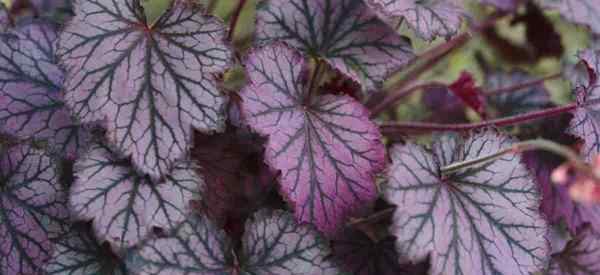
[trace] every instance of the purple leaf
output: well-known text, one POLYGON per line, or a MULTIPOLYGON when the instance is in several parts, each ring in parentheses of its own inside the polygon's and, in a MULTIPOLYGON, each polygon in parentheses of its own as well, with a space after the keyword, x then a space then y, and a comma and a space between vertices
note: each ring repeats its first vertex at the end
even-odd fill
POLYGON ((58 236, 64 229, 68 214, 66 203, 66 195, 58 181, 57 168, 54 161, 47 155, 27 145, 18 145, 3 151, 0 160, 0 180, 1 184, 0 199, 0 237, 2 241, 0 247, 0 274, 42 274, 40 269, 52 254, 53 246, 49 239, 58 236))
POLYGON ((46 12, 62 8, 66 8, 70 6, 70 0, 27 0, 39 11, 46 12))
POLYGON ((313 223, 322 231, 328 234, 336 233, 350 213, 376 198, 374 175, 384 167, 384 149, 377 126, 368 119, 368 111, 351 97, 327 95, 308 99, 307 85, 301 81, 301 73, 306 64, 301 56, 294 51, 280 44, 275 44, 252 53, 248 59, 246 65, 250 84, 241 91, 240 95, 243 101, 242 112, 248 126, 261 135, 269 137, 266 147, 265 160, 272 168, 281 171, 280 181, 282 194, 294 205, 296 215, 299 220, 313 223))
POLYGON ((389 171, 389 185, 385 191, 385 198, 398 206, 395 214, 391 231, 397 238, 396 246, 399 252, 407 255, 404 260, 418 261, 431 256, 431 275, 476 274, 488 274, 525 275, 541 270, 550 251, 544 236, 548 227, 538 212, 539 194, 526 169, 520 162, 518 155, 507 155, 495 161, 476 167, 469 168, 441 177, 440 168, 456 162, 489 155, 512 145, 512 139, 491 132, 477 133, 465 140, 452 136, 443 136, 428 150, 414 144, 396 145, 391 151, 392 165, 389 171))
POLYGON ((141 275, 170 274, 174 275, 185 274, 195 275, 216 274, 254 274, 265 275, 269 274, 288 275, 319 275, 340 274, 334 265, 326 258, 329 254, 325 241, 319 237, 317 231, 306 225, 298 225, 292 215, 281 211, 273 211, 263 210, 255 214, 254 218, 247 223, 241 251, 232 257, 244 259, 240 266, 229 257, 232 250, 231 245, 225 234, 209 221, 199 216, 189 217, 170 237, 151 240, 139 248, 136 254, 128 260, 128 268, 141 275))
MULTIPOLYGON (((540 84, 517 90, 501 92, 494 95, 488 95, 488 101, 502 117, 515 115, 538 110, 550 104, 550 95, 542 82, 540 84)), ((510 73, 502 73, 498 72, 489 74, 486 78, 486 90, 497 90, 532 81, 535 79, 520 71, 515 71, 510 73)))
POLYGON ((79 228, 79 226, 73 226, 69 231, 56 242, 56 247, 52 258, 45 267, 45 270, 48 275, 86 275, 92 274, 97 275, 123 275, 127 274, 124 263, 105 246, 102 246, 96 239, 92 232, 87 227, 79 228))
POLYGON ((501 10, 508 11, 515 11, 518 7, 521 2, 524 2, 521 0, 480 0, 481 3, 494 6, 501 10))
POLYGON ((257 40, 262 41, 283 41, 313 57, 321 57, 338 70, 361 84, 365 90, 372 90, 380 87, 390 74, 396 71, 406 63, 413 55, 410 43, 375 17, 364 4, 362 0, 269 0, 257 12, 257 40))
POLYGON ((85 122, 105 120, 109 139, 122 151, 132 156, 133 162, 145 172, 155 178, 167 173, 175 161, 183 157, 190 147, 192 127, 207 132, 224 130, 224 111, 226 99, 217 88, 213 74, 223 72, 230 61, 231 53, 224 41, 225 28, 218 20, 202 15, 201 11, 182 1, 173 1, 172 7, 162 15, 158 21, 149 26, 138 0, 109 1, 105 0, 81 0, 75 5, 76 15, 60 36, 58 54, 68 73, 66 81, 66 99, 76 115, 85 122))
POLYGON ((411 28, 415 31, 416 35, 425 40, 430 41, 439 36, 444 37, 448 39, 457 33, 460 27, 463 18, 466 14, 461 0, 428 1, 412 0, 366 0, 367 3, 387 22, 393 26, 397 25, 404 20, 408 23, 411 28))
POLYGON ((63 81, 63 73, 58 66, 55 56, 55 44, 57 37, 57 30, 55 26, 45 22, 35 22, 21 27, 13 34, 17 37, 0 39, 0 129, 10 135, 25 139, 33 138, 37 140, 44 140, 49 142, 50 150, 69 158, 75 158, 87 145, 89 137, 87 130, 79 126, 70 115, 63 101, 62 89, 63 81))
POLYGON ((570 186, 554 184, 549 177, 554 169, 563 163, 563 159, 559 158, 552 154, 536 152, 525 152, 523 155, 523 161, 527 167, 531 170, 534 177, 542 194, 541 209, 547 220, 552 224, 558 225, 563 221, 571 233, 574 234, 586 223, 590 223, 596 232, 600 232, 600 206, 596 205, 590 205, 573 201, 568 192, 570 186))
POLYGON ((183 221, 189 212, 189 201, 197 198, 198 188, 203 188, 204 182, 194 171, 195 167, 188 162, 182 162, 176 163, 170 174, 166 175, 164 180, 160 182, 153 180, 147 175, 138 174, 126 160, 118 159, 112 151, 100 145, 93 145, 89 152, 75 163, 76 179, 71 189, 70 206, 72 213, 76 219, 85 220, 94 220, 94 229, 99 239, 108 241, 116 251, 130 247, 136 244, 148 235, 154 227, 169 229, 173 228, 183 221))
POLYGON ((597 0, 554 0, 550 1, 541 1, 543 7, 554 9, 558 10, 564 18, 572 22, 589 26, 593 33, 600 34, 600 6, 597 0))
POLYGON ((563 251, 552 256, 548 273, 548 275, 595 275, 600 274, 600 262, 597 260, 600 259, 600 235, 593 232, 589 227, 583 230, 569 242, 563 251))

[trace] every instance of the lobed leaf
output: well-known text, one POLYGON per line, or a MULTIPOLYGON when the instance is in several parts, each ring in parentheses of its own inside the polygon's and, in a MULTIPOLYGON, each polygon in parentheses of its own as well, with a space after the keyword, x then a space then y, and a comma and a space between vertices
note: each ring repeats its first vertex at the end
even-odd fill
POLYGON ((399 252, 407 254, 405 260, 418 261, 431 256, 431 274, 497 274, 524 275, 539 271, 543 268, 549 249, 545 239, 546 224, 538 212, 539 194, 526 169, 521 164, 518 155, 507 155, 497 160, 478 167, 467 168, 446 176, 440 174, 441 167, 460 161, 482 157, 506 148, 513 143, 510 139, 491 132, 482 132, 463 140, 453 136, 442 136, 430 151, 413 144, 394 146, 391 151, 392 165, 389 171, 389 183, 384 192, 385 199, 398 206, 391 230, 397 239, 396 246, 399 252))
POLYGON ((458 33, 463 18, 466 14, 461 0, 428 1, 414 0, 366 0, 369 6, 374 10, 387 22, 394 26, 398 25, 399 22, 406 22, 415 31, 416 35, 425 40, 430 41, 439 36, 448 39, 458 33))
POLYGON ((231 52, 223 40, 226 33, 225 27, 215 19, 202 15, 201 11, 183 1, 174 1, 170 9, 151 25, 147 22, 138 0, 111 1, 107 0, 80 0, 75 5, 76 16, 60 35, 58 54, 68 73, 66 81, 66 100, 78 117, 85 122, 104 120, 108 129, 108 137, 119 149, 132 157, 134 163, 146 173, 156 178, 166 174, 176 160, 182 158, 190 146, 192 127, 204 132, 224 130, 224 111, 226 99, 217 88, 213 74, 224 71, 230 62, 231 52))
POLYGON ((218 230, 210 221, 200 216, 192 216, 168 237, 149 241, 139 248, 133 256, 128 259, 128 266, 134 273, 142 275, 169 274, 203 275, 208 274, 227 274, 260 275, 264 274, 297 275, 338 274, 333 264, 326 259, 328 252, 325 242, 319 238, 316 231, 305 225, 298 225, 292 216, 282 211, 276 211, 270 212, 265 210, 256 213, 254 220, 248 221, 243 239, 243 246, 239 256, 242 261, 240 266, 230 258, 232 247, 223 231, 218 230))
POLYGON ((76 179, 71 189, 70 206, 72 213, 77 220, 94 220, 94 229, 99 239, 110 243, 116 251, 128 248, 135 245, 151 233, 153 228, 170 229, 174 228, 183 221, 189 212, 189 202, 198 196, 198 189, 204 185, 203 180, 196 174, 194 165, 188 162, 182 162, 176 163, 170 174, 166 175, 163 182, 154 181, 149 176, 139 174, 126 160, 120 159, 108 149, 100 145, 93 145, 89 152, 75 163, 76 179))
POLYGON ((66 204, 66 195, 58 182, 57 168, 52 159, 46 154, 27 145, 16 145, 3 152, 0 159, 0 238, 3 242, 0 246, 0 274, 43 274, 40 269, 49 259, 52 254, 53 246, 50 239, 63 232, 68 216, 66 204))
POLYGON ((80 126, 70 115, 64 103, 62 94, 64 73, 58 66, 55 56, 57 34, 57 27, 47 22, 37 21, 20 27, 11 35, 6 35, 0 42, 0 129, 5 133, 25 139, 31 138, 48 142, 51 151, 70 158, 75 158, 86 148, 89 138, 89 132, 80 126))
POLYGON ((384 167, 384 149, 377 126, 368 119, 368 111, 351 97, 327 95, 311 98, 301 75, 305 63, 302 57, 292 50, 280 44, 276 44, 261 49, 251 54, 246 63, 250 84, 239 93, 242 99, 242 112, 246 124, 260 135, 269 137, 266 147, 265 160, 272 168, 281 171, 280 181, 281 191, 286 198, 293 203, 296 215, 299 220, 313 223, 322 231, 328 234, 334 234, 343 224, 346 217, 366 203, 374 200, 377 195, 373 176, 384 167))
POLYGON ((600 262, 597 261, 600 259, 600 236, 589 228, 583 230, 570 241, 562 252, 553 255, 547 275, 591 275, 600 274, 600 262))
POLYGON ((122 261, 98 242, 92 232, 84 228, 78 228, 74 226, 56 242, 56 247, 53 255, 51 259, 45 267, 46 274, 51 275, 87 275, 91 274, 98 275, 124 275, 128 274, 122 261))
POLYGON ((283 41, 312 57, 324 58, 329 64, 362 85, 364 90, 372 90, 381 87, 384 81, 393 73, 403 66, 413 55, 410 43, 378 19, 364 4, 362 0, 268 0, 257 11, 257 40, 262 42, 269 41, 283 41))

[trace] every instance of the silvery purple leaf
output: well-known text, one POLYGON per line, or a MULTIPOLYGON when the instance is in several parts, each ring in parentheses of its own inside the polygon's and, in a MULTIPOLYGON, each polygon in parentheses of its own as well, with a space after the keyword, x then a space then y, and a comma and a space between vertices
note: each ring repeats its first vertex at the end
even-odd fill
POLYGON ((146 237, 154 227, 169 229, 175 228, 179 223, 183 221, 189 212, 189 202, 193 199, 197 199, 199 187, 203 186, 203 180, 196 174, 194 165, 188 162, 178 162, 160 183, 146 175, 140 174, 125 159, 121 159, 107 148, 101 145, 93 145, 89 152, 75 163, 75 182, 71 188, 70 199, 70 209, 75 218, 81 220, 94 220, 94 230, 100 240, 109 242, 117 252, 136 244, 146 237))
POLYGON ((51 151, 70 158, 75 158, 87 145, 89 137, 87 130, 78 125, 71 116, 63 101, 63 72, 58 66, 55 56, 55 44, 57 37, 57 27, 49 23, 37 21, 18 28, 13 35, 7 35, 4 39, 0 39, 0 130, 10 135, 25 139, 31 138, 48 142, 51 151))
MULTIPOLYGON (((550 95, 542 82, 541 84, 526 87, 521 89, 501 92, 493 95, 488 94, 488 103, 493 106, 500 116, 510 116, 529 112, 539 110, 547 106, 550 102, 550 95)), ((499 72, 489 74, 486 78, 486 90, 494 90, 499 91, 501 89, 533 81, 534 78, 521 71, 515 71, 508 73, 503 73, 499 72)))
POLYGON ((439 170, 445 165, 488 155, 511 146, 514 142, 506 137, 489 131, 475 134, 466 139, 446 135, 438 139, 430 150, 414 144, 396 145, 391 150, 392 165, 389 170, 389 184, 383 194, 388 201, 398 206, 394 216, 391 231, 397 238, 396 247, 400 254, 405 253, 404 260, 418 261, 430 256, 431 262, 430 275, 481 274, 526 275, 542 270, 550 250, 544 237, 547 229, 546 223, 538 212, 540 196, 536 186, 532 181, 527 170, 521 163, 518 155, 506 155, 497 160, 482 165, 464 169, 449 175, 442 176, 439 170))
POLYGON ((152 25, 147 22, 138 0, 111 1, 107 0, 80 0, 75 5, 76 16, 60 35, 58 55, 67 72, 66 85, 66 99, 74 114, 85 122, 104 120, 107 128, 110 141, 129 156, 140 169, 155 178, 165 175, 176 160, 181 159, 190 147, 192 127, 204 132, 223 131, 225 119, 224 112, 226 99, 217 88, 213 74, 223 72, 230 62, 231 52, 223 40, 226 33, 225 27, 216 19, 202 15, 200 10, 182 1, 173 1, 172 6, 152 25))
POLYGON ((246 225, 246 230, 242 239, 242 247, 238 254, 233 251, 232 246, 225 233, 219 229, 208 220, 200 216, 193 216, 184 221, 169 237, 150 240, 143 244, 127 262, 128 269, 139 275, 207 275, 220 274, 267 275, 271 274, 284 275, 320 275, 339 274, 339 272, 327 258, 329 254, 325 241, 319 237, 318 232, 307 225, 299 225, 291 215, 281 211, 274 211, 262 210, 255 214, 254 218, 249 220, 246 225), (244 260, 240 263, 236 262, 233 257, 244 260))
POLYGON ((444 37, 448 39, 457 33, 460 27, 462 21, 466 14, 464 9, 462 0, 425 1, 417 0, 365 0, 371 8, 381 16, 383 20, 394 26, 401 22, 406 22, 415 31, 416 35, 425 40, 430 41, 439 36, 444 37))
POLYGON ((45 268, 46 274, 51 275, 126 275, 125 265, 117 256, 113 254, 107 246, 102 246, 96 239, 92 232, 87 227, 79 226, 74 226, 56 242, 54 254, 48 263, 45 268))
POLYGON ((583 230, 570 241, 562 252, 553 255, 547 275, 595 275, 600 274, 600 235, 593 232, 589 227, 583 230))
POLYGON ((308 85, 302 82, 301 74, 305 64, 304 59, 294 51, 280 44, 275 44, 256 51, 250 55, 246 63, 249 83, 240 93, 242 100, 242 112, 246 124, 259 134, 268 137, 265 155, 265 161, 274 169, 281 171, 280 181, 281 191, 285 198, 293 204, 296 216, 299 220, 309 222, 327 234, 332 234, 339 230, 350 213, 376 198, 374 175, 384 167, 384 149, 378 127, 368 119, 368 111, 353 99, 347 96, 336 96, 330 95, 308 98, 308 85))
POLYGON ((542 194, 541 210, 545 217, 551 224, 558 225, 563 222, 571 233, 575 234, 584 224, 589 223, 596 232, 600 232, 600 205, 588 204, 574 201, 569 194, 569 185, 561 185, 553 183, 550 178, 552 171, 561 164, 564 160, 552 154, 536 152, 525 152, 523 155, 523 161, 528 168, 532 171, 532 174, 542 194))
POLYGON ((0 245, 0 274, 23 274, 34 275, 43 274, 41 268, 52 254, 53 246, 50 240, 63 232, 68 216, 68 211, 66 205, 66 194, 58 181, 57 167, 54 160, 44 153, 27 145, 17 145, 3 151, 0 160, 0 237, 2 241, 0 245))
POLYGON ((344 74, 352 78, 366 90, 371 90, 381 87, 383 81, 407 62, 413 55, 410 43, 378 19, 364 4, 362 0, 270 0, 262 3, 257 12, 257 39, 262 42, 267 41, 283 41, 311 56, 323 58, 330 64, 344 74))
POLYGON ((592 32, 600 35, 600 3, 596 0, 544 0, 540 2, 543 7, 558 10, 563 17, 574 23, 585 25, 591 28, 592 32))

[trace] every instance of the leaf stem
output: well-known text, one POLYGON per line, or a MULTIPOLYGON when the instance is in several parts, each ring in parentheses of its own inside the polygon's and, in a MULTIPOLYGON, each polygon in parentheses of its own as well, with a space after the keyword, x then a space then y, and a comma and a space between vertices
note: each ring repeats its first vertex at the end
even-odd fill
POLYGON ((307 95, 304 100, 305 105, 310 103, 312 98, 317 92, 318 85, 321 79, 321 77, 323 73, 324 66, 324 62, 320 59, 316 58, 311 60, 315 61, 310 78, 308 81, 309 85, 308 88, 307 95))
POLYGON ((237 7, 232 16, 230 24, 230 28, 228 36, 228 40, 231 41, 233 39, 237 25, 238 22, 241 14, 247 2, 247 0, 239 0, 237 7))
POLYGON ((491 162, 496 160, 507 154, 516 154, 531 150, 544 150, 561 156, 565 158, 575 165, 582 168, 586 167, 585 162, 574 152, 568 147, 548 140, 540 139, 536 139, 534 140, 530 140, 517 143, 510 147, 491 154, 476 158, 455 163, 442 167, 440 171, 442 175, 447 175, 455 172, 459 170, 491 162))
POLYGON ((486 96, 492 96, 504 93, 513 92, 521 90, 529 87, 538 85, 543 83, 546 81, 555 79, 559 78, 563 74, 559 73, 556 73, 551 75, 530 81, 521 83, 511 86, 489 91, 486 94, 486 96))
POLYGON ((490 120, 474 123, 447 124, 420 122, 398 122, 384 123, 380 126, 383 134, 392 134, 407 131, 425 132, 454 131, 466 131, 493 126, 498 127, 502 127, 530 122, 544 118, 550 117, 575 110, 578 106, 577 103, 572 103, 567 105, 556 107, 546 109, 508 117, 490 120))

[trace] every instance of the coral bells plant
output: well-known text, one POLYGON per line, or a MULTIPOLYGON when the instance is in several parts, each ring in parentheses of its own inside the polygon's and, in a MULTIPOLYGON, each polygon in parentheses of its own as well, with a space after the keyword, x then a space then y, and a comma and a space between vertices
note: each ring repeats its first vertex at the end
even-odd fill
POLYGON ((596 0, 441 0, 4 0, 0 12, 0 275, 129 275, 273 274, 282 275, 374 275, 378 274, 455 275, 600 275, 600 2, 596 0))

